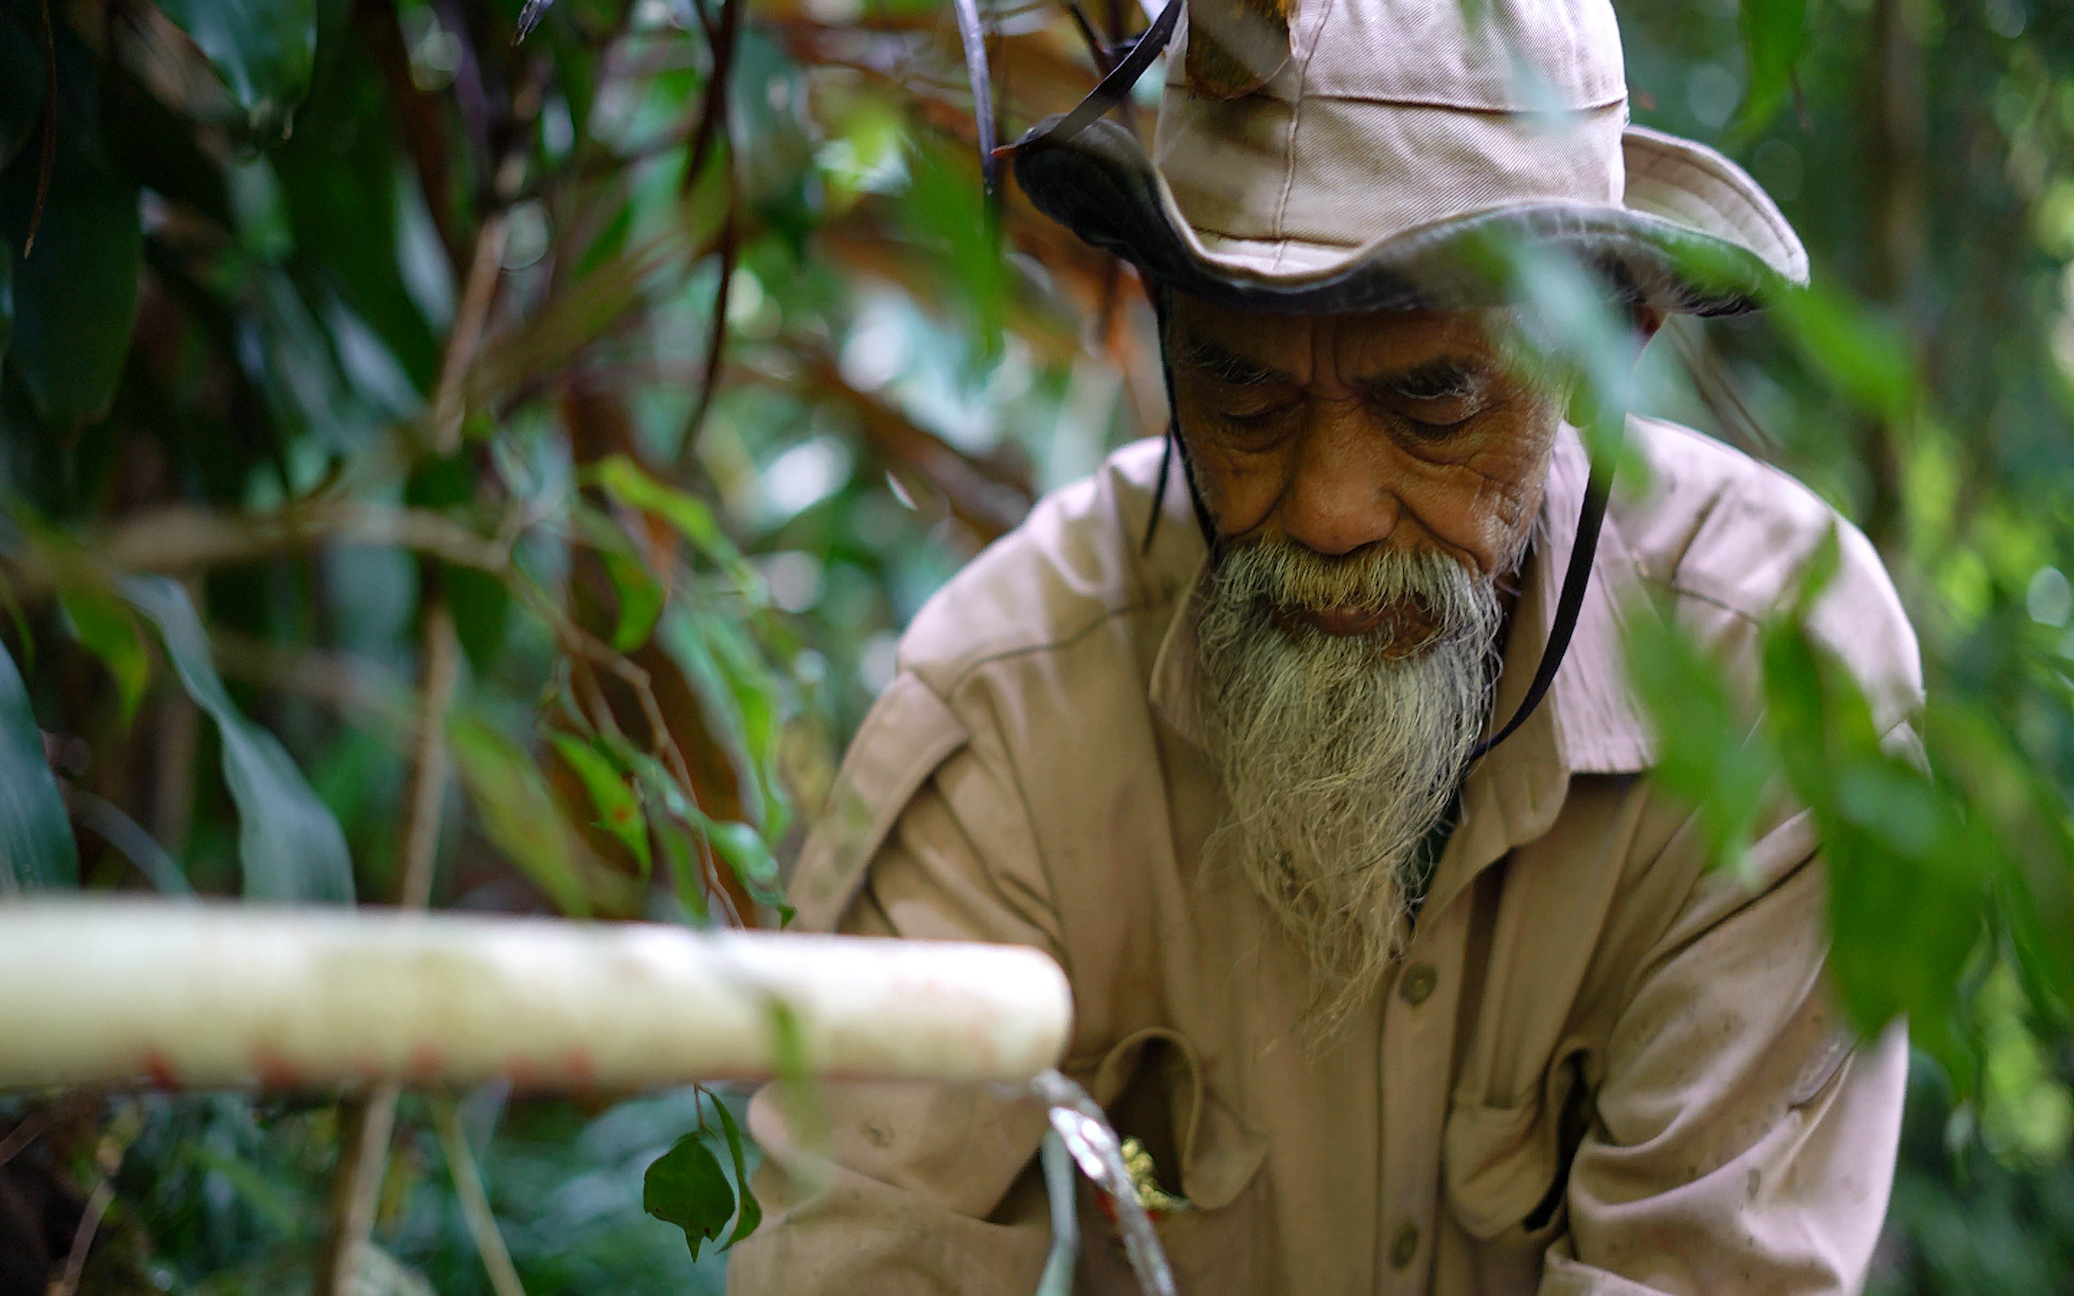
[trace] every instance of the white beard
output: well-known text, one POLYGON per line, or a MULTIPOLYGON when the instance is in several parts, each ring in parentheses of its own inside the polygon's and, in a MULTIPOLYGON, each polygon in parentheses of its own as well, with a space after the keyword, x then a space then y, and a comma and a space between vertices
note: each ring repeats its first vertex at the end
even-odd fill
POLYGON ((1446 554, 1405 555, 1372 548, 1345 559, 1330 559, 1290 542, 1252 542, 1220 554, 1198 610, 1199 668, 1209 732, 1228 809, 1209 846, 1211 861, 1241 871, 1308 960, 1313 993, 1303 1032, 1314 1046, 1330 1040, 1383 977, 1407 932, 1408 878, 1420 843, 1445 812, 1486 719, 1502 608, 1493 579, 1475 577, 1446 554), (1288 618, 1287 609, 1388 609, 1418 608, 1433 631, 1420 642, 1398 642, 1390 616, 1374 633, 1339 638, 1288 618))

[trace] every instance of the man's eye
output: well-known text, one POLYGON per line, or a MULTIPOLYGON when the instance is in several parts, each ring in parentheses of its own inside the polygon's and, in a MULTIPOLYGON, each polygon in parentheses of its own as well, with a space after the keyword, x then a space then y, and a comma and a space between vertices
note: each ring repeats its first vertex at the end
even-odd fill
POLYGON ((1271 404, 1260 406, 1243 406, 1236 408, 1225 407, 1219 410, 1219 417, 1230 427, 1241 430, 1265 429, 1274 423, 1291 408, 1286 404, 1271 404))
POLYGON ((1485 403, 1471 395, 1405 401, 1403 411, 1407 420, 1424 427, 1450 430, 1467 422, 1483 411, 1485 403))

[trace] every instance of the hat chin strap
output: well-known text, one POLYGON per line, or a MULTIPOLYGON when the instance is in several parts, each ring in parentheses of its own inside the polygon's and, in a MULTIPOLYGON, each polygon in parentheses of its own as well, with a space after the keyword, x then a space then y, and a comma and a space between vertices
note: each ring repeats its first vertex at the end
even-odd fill
MULTIPOLYGON (((1570 554, 1546 644, 1524 698, 1501 729, 1472 748, 1464 767, 1485 755, 1519 729, 1545 699, 1571 643, 1588 587, 1610 494, 1613 472, 1612 461, 1593 456, 1570 554)), ((1182 471, 1197 523, 1208 547, 1214 551, 1218 537, 1189 469, 1177 422, 1170 421, 1141 550, 1148 553, 1155 537, 1177 449, 1183 460, 1182 471)))
MULTIPOLYGON (((1110 47, 1108 53, 1123 55, 1071 112, 1040 133, 1007 145, 992 147, 991 130, 982 131, 982 149, 990 155, 983 160, 990 173, 994 158, 1011 156, 1020 148, 1043 141, 1067 142, 1078 136, 1086 127, 1122 102, 1170 42, 1186 0, 1169 0, 1145 30, 1110 47)), ((969 71, 973 74, 976 94, 985 71, 984 50, 976 30, 964 33, 969 71), (974 67, 974 46, 980 49, 974 67)))
POLYGON ((1519 729, 1542 702, 1553 682, 1571 642, 1591 575, 1598 540, 1608 502, 1613 471, 1610 461, 1602 465, 1595 455, 1581 508, 1578 524, 1555 614, 1537 670, 1520 705, 1500 730, 1474 747, 1467 760, 1473 763, 1519 729))

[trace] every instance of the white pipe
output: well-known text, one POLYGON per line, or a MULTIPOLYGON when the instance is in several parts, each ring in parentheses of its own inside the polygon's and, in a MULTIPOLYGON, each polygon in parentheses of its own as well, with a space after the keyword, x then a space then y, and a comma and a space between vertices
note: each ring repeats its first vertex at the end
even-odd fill
POLYGON ((704 1079, 768 1077, 784 1068, 786 1018, 806 1069, 828 1076, 1019 1082, 1056 1063, 1066 1043, 1072 1010, 1065 976, 1045 953, 1022 947, 746 932, 696 932, 672 926, 356 911, 71 900, 0 904, 0 1087, 144 1083, 193 1087, 320 1086, 383 1079, 462 1086, 502 1075, 529 1087, 627 1089, 704 1079))

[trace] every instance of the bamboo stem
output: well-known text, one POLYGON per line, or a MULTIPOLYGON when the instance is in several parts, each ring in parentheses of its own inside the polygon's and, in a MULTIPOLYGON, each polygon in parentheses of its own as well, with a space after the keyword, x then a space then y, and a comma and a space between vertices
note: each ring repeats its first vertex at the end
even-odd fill
POLYGON ((790 1060, 777 1017, 790 1017, 809 1072, 854 1077, 1020 1082, 1055 1063, 1066 1042, 1072 1006, 1064 975, 1043 952, 1021 947, 744 932, 705 932, 654 924, 583 924, 558 920, 109 901, 39 901, 0 905, 0 1088, 138 1083, 203 1087, 313 1087, 386 1081, 467 1085, 502 1076, 528 1088, 621 1090, 716 1078, 773 1076, 790 1060))

